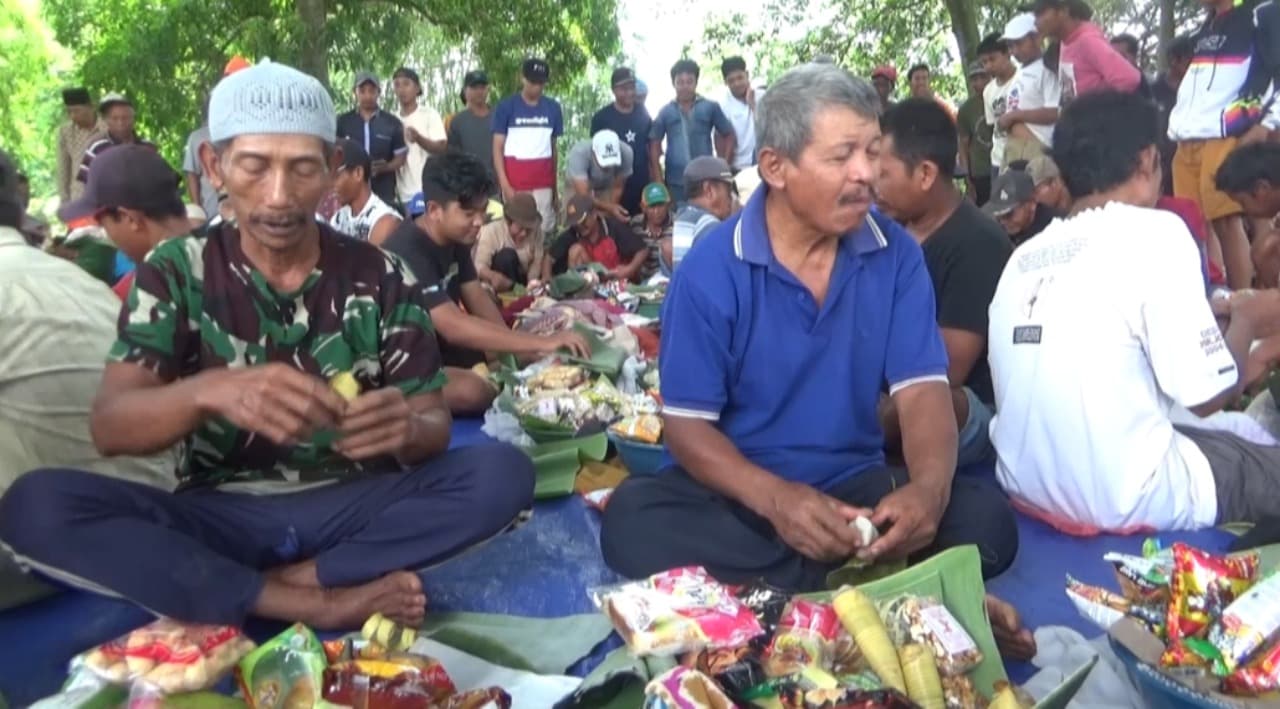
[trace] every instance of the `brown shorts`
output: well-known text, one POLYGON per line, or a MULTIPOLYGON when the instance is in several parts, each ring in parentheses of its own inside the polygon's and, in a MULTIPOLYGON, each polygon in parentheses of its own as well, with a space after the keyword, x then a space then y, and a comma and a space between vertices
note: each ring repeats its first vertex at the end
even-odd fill
POLYGON ((1215 182, 1216 173, 1237 143, 1236 137, 1215 139, 1186 141, 1180 142, 1173 160, 1173 184, 1175 197, 1191 199, 1197 203, 1207 219, 1214 220, 1241 214, 1243 208, 1226 194, 1216 189, 1215 182))

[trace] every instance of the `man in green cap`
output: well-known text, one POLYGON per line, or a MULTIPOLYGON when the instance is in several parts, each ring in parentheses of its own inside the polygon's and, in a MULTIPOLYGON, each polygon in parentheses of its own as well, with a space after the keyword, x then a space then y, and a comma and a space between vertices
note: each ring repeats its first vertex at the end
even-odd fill
POLYGON ((670 194, 663 183, 655 182, 649 184, 643 189, 641 199, 642 211, 631 219, 632 230, 644 240, 649 252, 647 259, 641 270, 641 280, 646 280, 659 272, 670 277, 671 271, 672 247, 672 233, 673 223, 670 194))

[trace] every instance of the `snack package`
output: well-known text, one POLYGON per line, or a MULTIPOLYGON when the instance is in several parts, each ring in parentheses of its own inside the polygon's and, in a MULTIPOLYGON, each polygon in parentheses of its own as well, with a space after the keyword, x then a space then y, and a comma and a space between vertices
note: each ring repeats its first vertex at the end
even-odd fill
POLYGON ((731 590, 735 597, 753 613, 764 631, 747 643, 731 648, 710 648, 689 655, 683 663, 714 679, 730 698, 736 699, 753 687, 766 680, 767 676, 762 664, 762 659, 773 631, 789 600, 789 594, 762 582, 757 582, 731 590))
POLYGON ((1144 604, 1162 603, 1167 601, 1169 597, 1170 573, 1171 569, 1158 558, 1148 557, 1140 557, 1118 553, 1106 553, 1103 559, 1113 564, 1122 596, 1135 603, 1144 604))
POLYGON ((527 379, 526 386, 533 390, 565 390, 574 388, 586 381, 586 373, 581 367, 570 365, 550 365, 527 379))
POLYGON ((883 613, 884 621, 896 645, 900 647, 912 643, 918 643, 930 648, 941 675, 950 676, 967 673, 983 661, 983 655, 970 635, 943 604, 934 598, 910 595, 905 595, 889 603, 883 613))
POLYGON ((624 438, 650 444, 655 444, 660 440, 662 432, 662 421, 659 416, 651 414, 644 414, 636 416, 625 418, 610 426, 610 430, 624 438))
POLYGON ((763 633, 763 628, 751 610, 721 584, 710 577, 702 567, 682 567, 657 574, 646 579, 593 590, 593 601, 609 618, 634 655, 674 655, 704 648, 729 648, 745 644, 763 633))
POLYGON ((712 679, 701 672, 682 666, 677 666, 649 682, 645 689, 644 709, 734 709, 735 705, 712 679))
POLYGON ((512 702, 511 696, 505 691, 498 687, 491 687, 487 689, 474 690, 453 695, 442 705, 441 709, 510 709, 512 702))
MULTIPOLYGON (((874 676, 870 671, 869 665, 855 641, 848 631, 841 626, 831 646, 828 670, 837 676, 843 678, 850 675, 867 674, 874 676)), ((876 677, 876 683, 875 688, 883 686, 876 677)))
POLYGON ((1223 680, 1222 688, 1225 693, 1246 696, 1258 696, 1280 691, 1280 641, 1277 641, 1243 667, 1237 669, 1223 680))
POLYGON ((120 685, 129 684, 133 689, 132 696, 151 696, 200 691, 211 687, 230 671, 243 656, 254 648, 254 643, 235 628, 226 626, 188 625, 167 619, 159 619, 128 634, 91 650, 73 661, 73 673, 78 664, 109 683, 120 685))
POLYGON ((1081 615, 1102 629, 1106 630, 1126 615, 1131 607, 1130 601, 1108 590, 1082 583, 1068 574, 1066 586, 1066 594, 1081 615))
POLYGON ((237 682, 250 709, 289 709, 313 706, 320 697, 324 670, 327 664, 326 651, 311 630, 302 624, 295 624, 247 655, 239 664, 236 671, 237 682))
POLYGON ((838 687, 811 689, 788 688, 778 694, 784 709, 910 709, 916 706, 904 695, 894 690, 889 689, 867 690, 854 688, 838 687))
POLYGON ((941 678, 946 709, 980 709, 986 706, 986 699, 979 694, 973 681, 966 675, 959 675, 955 676, 945 676, 941 678))
POLYGON ((433 658, 405 653, 388 653, 383 660, 354 660, 330 666, 323 673, 323 699, 334 704, 371 709, 412 709, 443 704, 458 691, 441 664, 433 658))
POLYGON ((1182 543, 1175 543, 1173 547, 1174 569, 1171 579, 1171 599, 1168 607, 1166 625, 1168 647, 1160 661, 1166 667, 1199 666, 1206 664, 1206 660, 1187 646, 1186 641, 1192 638, 1203 638, 1210 624, 1239 596, 1251 586, 1256 576, 1258 563, 1258 554, 1224 557, 1217 557, 1182 543))
POLYGON ((1280 630, 1280 574, 1273 574, 1251 588, 1227 607, 1220 618, 1211 626, 1207 637, 1215 651, 1214 664, 1216 673, 1223 675, 1233 672, 1280 630))
POLYGON ((796 598, 788 604, 782 613, 771 641, 765 655, 765 671, 769 677, 779 677, 793 674, 810 667, 827 669, 831 668, 834 646, 842 628, 834 609, 829 605, 796 598))
POLYGON ((875 605, 866 594, 856 588, 842 587, 833 598, 832 604, 843 626, 851 635, 874 673, 883 681, 885 686, 905 693, 907 689, 898 653, 875 605))

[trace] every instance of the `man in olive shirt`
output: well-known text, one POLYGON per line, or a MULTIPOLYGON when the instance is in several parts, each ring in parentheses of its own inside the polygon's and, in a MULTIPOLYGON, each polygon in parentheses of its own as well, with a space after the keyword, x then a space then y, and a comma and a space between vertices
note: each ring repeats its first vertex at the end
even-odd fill
POLYGON ((977 206, 982 206, 988 201, 991 191, 991 156, 993 127, 986 122, 983 101, 983 93, 991 78, 979 61, 969 66, 968 75, 970 95, 957 111, 957 127, 960 144, 959 160, 966 177, 969 196, 977 206))

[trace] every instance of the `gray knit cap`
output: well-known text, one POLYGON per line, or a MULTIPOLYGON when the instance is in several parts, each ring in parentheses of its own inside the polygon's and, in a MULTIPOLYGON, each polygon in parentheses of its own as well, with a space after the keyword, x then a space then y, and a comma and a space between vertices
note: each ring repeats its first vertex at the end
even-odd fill
POLYGON ((329 93, 317 79, 286 65, 265 61, 226 77, 217 84, 212 93, 209 106, 209 129, 211 142, 217 142, 248 134, 291 134, 316 136, 328 143, 335 142, 336 132, 335 110, 329 93))

